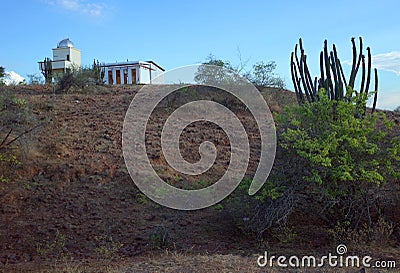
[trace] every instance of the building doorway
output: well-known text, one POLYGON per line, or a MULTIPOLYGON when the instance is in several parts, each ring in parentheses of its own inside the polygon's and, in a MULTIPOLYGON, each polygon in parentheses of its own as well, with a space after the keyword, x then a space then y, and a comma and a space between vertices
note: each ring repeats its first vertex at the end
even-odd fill
POLYGON ((112 85, 113 83, 113 81, 112 70, 108 70, 108 84, 112 85))
POLYGON ((136 84, 137 83, 136 78, 136 69, 132 69, 131 72, 132 80, 132 84, 136 84))
POLYGON ((119 85, 121 84, 121 70, 117 70, 116 73, 116 84, 119 85))

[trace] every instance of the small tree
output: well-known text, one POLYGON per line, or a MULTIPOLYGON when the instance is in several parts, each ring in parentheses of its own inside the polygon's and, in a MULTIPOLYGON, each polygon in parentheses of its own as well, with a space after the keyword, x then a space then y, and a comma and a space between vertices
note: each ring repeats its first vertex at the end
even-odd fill
POLYGON ((261 61, 253 65, 253 70, 251 71, 250 78, 253 84, 258 85, 256 86, 271 87, 284 88, 285 86, 284 80, 274 74, 274 70, 276 69, 276 62, 272 61, 265 63, 261 61))
POLYGON ((224 61, 216 58, 211 54, 207 57, 207 61, 202 64, 198 69, 195 75, 195 81, 200 84, 222 84, 224 85, 234 81, 234 75, 230 72, 236 72, 232 65, 231 65, 229 61, 224 61), (222 67, 222 70, 214 67, 222 67))
POLYGON ((272 61, 267 63, 261 62, 256 63, 250 71, 245 71, 245 66, 242 62, 239 66, 233 66, 230 62, 215 58, 213 55, 209 55, 203 65, 205 66, 200 66, 195 76, 195 81, 201 84, 208 83, 213 83, 226 84, 231 82, 235 83, 237 74, 245 78, 246 78, 256 86, 271 87, 284 88, 285 86, 284 80, 273 73, 276 68, 276 63, 272 61), (223 70, 214 68, 211 66, 216 66, 224 68, 223 70))
POLYGON ((394 111, 394 112, 399 113, 400 113, 400 106, 399 106, 395 108, 394 111))

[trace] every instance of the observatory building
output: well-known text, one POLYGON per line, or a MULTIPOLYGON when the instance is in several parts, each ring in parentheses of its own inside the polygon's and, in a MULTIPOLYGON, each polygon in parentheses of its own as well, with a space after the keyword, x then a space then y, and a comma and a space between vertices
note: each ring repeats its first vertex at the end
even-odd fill
MULTIPOLYGON (((51 60, 51 64, 53 73, 64 73, 68 70, 74 67, 79 68, 81 67, 81 53, 68 38, 58 41, 57 47, 52 49, 53 55, 53 59, 51 60)), ((41 61, 43 62, 39 62, 39 68, 42 72, 45 68, 45 61, 41 61)))

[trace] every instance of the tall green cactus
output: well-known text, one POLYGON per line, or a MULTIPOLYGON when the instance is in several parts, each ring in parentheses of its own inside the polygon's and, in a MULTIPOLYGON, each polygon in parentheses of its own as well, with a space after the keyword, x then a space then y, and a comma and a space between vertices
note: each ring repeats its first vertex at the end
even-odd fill
POLYGON ((50 58, 46 57, 43 62, 42 71, 42 73, 45 78, 46 83, 49 84, 52 82, 53 71, 52 68, 52 62, 50 58))
POLYGON ((98 60, 94 59, 92 69, 94 71, 96 79, 96 83, 99 84, 103 84, 104 82, 105 70, 104 66, 100 64, 98 60))
MULTIPOLYGON (((362 39, 360 36, 359 41, 359 52, 358 56, 355 42, 355 38, 351 38, 353 57, 351 71, 348 83, 343 72, 342 66, 337 54, 336 46, 333 43, 333 50, 328 53, 328 49, 327 40, 324 41, 324 47, 320 54, 320 78, 316 77, 312 80, 307 63, 307 57, 304 51, 301 37, 299 40, 299 44, 295 46, 295 50, 291 55, 291 74, 297 99, 300 105, 307 101, 311 103, 318 100, 318 89, 324 88, 329 99, 332 100, 345 100, 349 101, 353 93, 346 92, 349 86, 354 91, 354 85, 359 68, 361 63, 361 80, 359 93, 370 94, 369 88, 371 79, 371 55, 370 48, 367 46, 367 68, 365 62, 365 57, 362 52, 362 39), (300 49, 300 60, 297 54, 298 45, 300 49)), ((378 86, 378 77, 377 70, 374 68, 375 85, 372 112, 375 110, 377 98, 378 86)))

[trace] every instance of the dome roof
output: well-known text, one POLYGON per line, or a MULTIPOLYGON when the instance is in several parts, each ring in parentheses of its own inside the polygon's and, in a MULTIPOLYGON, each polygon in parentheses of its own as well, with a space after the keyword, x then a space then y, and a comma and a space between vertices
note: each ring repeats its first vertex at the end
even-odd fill
POLYGON ((67 38, 62 40, 57 44, 57 48, 65 48, 74 47, 74 44, 68 39, 70 38, 67 38))

